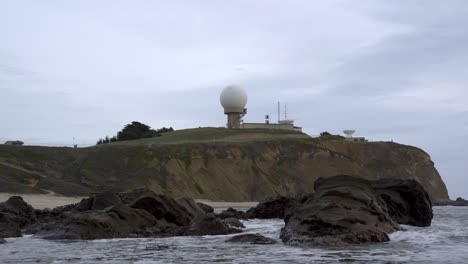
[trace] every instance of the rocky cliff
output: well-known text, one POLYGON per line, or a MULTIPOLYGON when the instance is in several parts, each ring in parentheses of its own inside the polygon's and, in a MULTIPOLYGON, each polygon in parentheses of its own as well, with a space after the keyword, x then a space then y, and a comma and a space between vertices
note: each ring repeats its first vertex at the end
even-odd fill
POLYGON ((320 176, 332 176, 340 174, 357 175, 372 180, 387 178, 415 179, 426 189, 434 202, 448 200, 447 190, 429 155, 418 148, 387 142, 354 143, 338 138, 311 138, 306 135, 298 133, 258 130, 232 130, 208 128, 172 132, 159 138, 107 144, 93 147, 75 149, 69 148, 0 146, 0 192, 39 193, 52 192, 64 195, 82 195, 102 190, 125 191, 142 187, 147 187, 157 192, 174 196, 186 196, 203 199, 231 201, 244 201, 259 200, 276 195, 294 195, 313 192, 313 184, 320 176))

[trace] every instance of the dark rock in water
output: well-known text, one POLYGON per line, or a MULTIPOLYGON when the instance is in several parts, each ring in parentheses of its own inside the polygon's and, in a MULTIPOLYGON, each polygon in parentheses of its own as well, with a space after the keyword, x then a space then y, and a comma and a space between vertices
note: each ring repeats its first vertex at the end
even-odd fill
POLYGON ((109 238, 145 236, 160 231, 152 229, 158 224, 156 219, 150 214, 144 210, 132 208, 123 204, 110 207, 103 210, 68 213, 63 218, 44 225, 34 236, 47 239, 81 239, 85 240, 109 238))
POLYGON ((36 211, 19 196, 11 196, 6 202, 0 203, 0 238, 13 237, 20 237, 22 228, 35 222, 37 218, 36 217, 36 211))
POLYGON ((246 243, 255 244, 260 244, 264 245, 269 244, 275 244, 276 240, 269 238, 263 236, 259 234, 242 234, 233 237, 225 241, 228 242, 246 243))
POLYGON ((235 218, 245 220, 249 219, 249 217, 247 213, 242 211, 237 210, 230 207, 226 210, 224 210, 219 214, 216 216, 222 219, 231 218, 235 218))
POLYGON ((17 237, 21 237, 21 226, 16 222, 17 218, 13 215, 6 213, 4 213, 0 212, 0 238, 17 237))
POLYGON ((379 202, 378 195, 367 180, 351 176, 340 175, 334 177, 318 179, 315 183, 315 194, 304 197, 285 217, 285 226, 281 231, 281 238, 285 244, 301 246, 341 246, 351 244, 359 244, 373 242, 382 242, 389 241, 388 233, 401 230, 397 223, 390 217, 379 202))
POLYGON ((200 215, 195 218, 190 225, 189 229, 185 233, 185 235, 195 236, 212 235, 223 235, 237 233, 242 232, 235 228, 231 228, 220 219, 213 214, 203 214, 205 215, 200 215))
POLYGON ((242 222, 241 223, 239 219, 235 218, 227 218, 223 220, 225 224, 229 225, 228 226, 240 228, 245 228, 244 224, 242 222))
POLYGON ((6 243, 6 240, 2 238, 0 238, 0 244, 2 244, 6 243))
POLYGON ((87 198, 82 199, 79 203, 75 204, 67 205, 59 207, 53 209, 35 210, 37 218, 36 222, 27 226, 23 231, 23 233, 28 234, 35 234, 43 229, 49 223, 54 221, 65 217, 65 213, 70 213, 83 212, 91 210, 102 210, 109 207, 116 205, 123 204, 118 194, 110 192, 104 192, 102 193, 95 194, 87 198))
POLYGON ((463 198, 458 197, 454 202, 453 200, 443 201, 434 202, 433 205, 434 206, 468 206, 468 201, 463 199, 463 198))
POLYGON ((285 213, 287 209, 292 207, 296 201, 296 199, 282 196, 278 196, 280 197, 271 198, 264 201, 260 203, 254 208, 250 208, 247 212, 249 218, 270 219, 277 218, 284 219, 285 213))
POLYGON ((213 207, 210 206, 203 203, 198 202, 197 204, 200 209, 201 209, 206 213, 213 213, 214 211, 213 207))
POLYGON ((191 215, 195 216, 200 215, 204 215, 205 213, 197 204, 192 198, 179 198, 175 200, 178 202, 176 203, 178 203, 184 207, 191 215))
MULTIPOLYGON (((146 194, 134 201, 130 206, 133 208, 141 209, 147 211, 157 219, 159 220, 163 219, 169 223, 173 223, 179 226, 188 226, 195 217, 194 213, 192 212, 186 207, 182 205, 174 199, 170 198, 166 196, 153 193, 154 194, 146 194)), ((190 209, 196 210, 196 208, 192 208, 190 209)))
POLYGON ((371 184, 377 193, 380 199, 384 202, 383 206, 392 219, 399 224, 424 227, 431 225, 432 217, 433 219, 432 204, 429 195, 419 183, 413 180, 387 179, 371 182, 371 184))
POLYGON ((97 194, 85 199, 73 206, 63 207, 59 209, 38 211, 41 215, 40 220, 35 224, 28 227, 25 232, 31 233, 40 238, 51 239, 85 239, 83 240, 110 238, 161 236, 202 235, 212 235, 231 234, 241 231, 230 227, 212 214, 207 214, 197 205, 193 199, 185 198, 175 199, 147 191, 138 191, 127 194, 117 194, 109 193, 97 194), (142 194, 136 198, 137 194, 142 194))

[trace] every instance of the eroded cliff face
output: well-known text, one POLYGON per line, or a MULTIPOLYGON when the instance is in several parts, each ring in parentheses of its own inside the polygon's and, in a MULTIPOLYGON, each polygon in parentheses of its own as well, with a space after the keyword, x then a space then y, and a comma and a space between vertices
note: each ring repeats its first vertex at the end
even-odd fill
MULTIPOLYGON (((294 195, 313 192, 313 184, 318 177, 342 174, 360 176, 370 180, 386 178, 414 179, 421 183, 434 201, 448 200, 447 189, 429 156, 424 152, 416 148, 392 143, 375 142, 371 143, 355 143, 342 140, 297 139, 239 142, 193 143, 158 145, 149 144, 136 146, 120 145, 109 145, 76 150, 61 150, 60 155, 42 155, 39 160, 36 156, 40 153, 44 153, 44 149, 23 147, 16 155, 9 154, 0 165, 7 166, 9 170, 18 169, 23 177, 27 174, 31 175, 31 180, 23 179, 29 190, 49 190, 66 195, 77 195, 75 186, 80 186, 80 192, 92 192, 100 190, 110 190, 124 191, 146 186, 154 191, 174 196, 185 196, 203 199, 231 201, 249 201, 258 200, 277 195, 294 195)), ((0 166, 0 176, 10 172, 2 171, 0 166)))
POLYGON ((343 174, 361 176, 371 180, 387 178, 414 179, 421 183, 430 194, 433 200, 448 200, 447 189, 429 156, 417 148, 391 143, 353 143, 339 140, 321 142, 311 141, 282 141, 258 143, 245 145, 209 146, 191 151, 185 156, 181 156, 176 153, 171 153, 170 159, 162 161, 155 157, 147 160, 147 166, 164 171, 158 177, 150 179, 149 185, 159 191, 174 195, 189 195, 193 197, 217 200, 221 199, 237 201, 259 200, 276 195, 294 195, 313 192, 313 184, 320 176, 332 176, 343 174))

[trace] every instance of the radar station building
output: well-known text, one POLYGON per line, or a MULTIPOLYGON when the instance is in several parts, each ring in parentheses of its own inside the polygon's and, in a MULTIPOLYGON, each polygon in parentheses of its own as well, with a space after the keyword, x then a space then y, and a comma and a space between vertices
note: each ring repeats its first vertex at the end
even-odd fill
POLYGON ((223 108, 224 108, 224 112, 227 116, 227 128, 234 129, 264 129, 285 130, 289 130, 302 132, 302 128, 294 125, 294 120, 288 119, 287 116, 287 108, 285 105, 285 117, 282 121, 280 118, 280 104, 278 101, 278 123, 270 123, 269 115, 265 116, 265 123, 244 123, 242 119, 247 113, 247 108, 245 108, 247 101, 247 94, 244 89, 238 86, 231 85, 224 88, 221 93, 220 98, 220 102, 223 108))

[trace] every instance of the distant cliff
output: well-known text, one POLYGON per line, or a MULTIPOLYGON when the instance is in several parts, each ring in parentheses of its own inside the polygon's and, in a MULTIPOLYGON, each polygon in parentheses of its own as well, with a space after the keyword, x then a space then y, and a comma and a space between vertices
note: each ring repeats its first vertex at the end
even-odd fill
POLYGON ((52 192, 64 195, 83 195, 93 192, 110 189, 120 191, 146 187, 158 192, 175 196, 186 196, 211 200, 244 201, 260 200, 273 195, 293 195, 313 191, 313 183, 318 177, 342 174, 361 176, 368 179, 395 178, 414 179, 421 183, 434 201, 448 200, 447 189, 428 154, 417 148, 388 142, 353 143, 340 139, 323 139, 311 138, 301 133, 282 131, 252 130, 230 130, 218 128, 202 128, 170 132, 161 137, 75 149, 67 148, 23 146, 0 146, 0 192, 39 193, 52 192))

